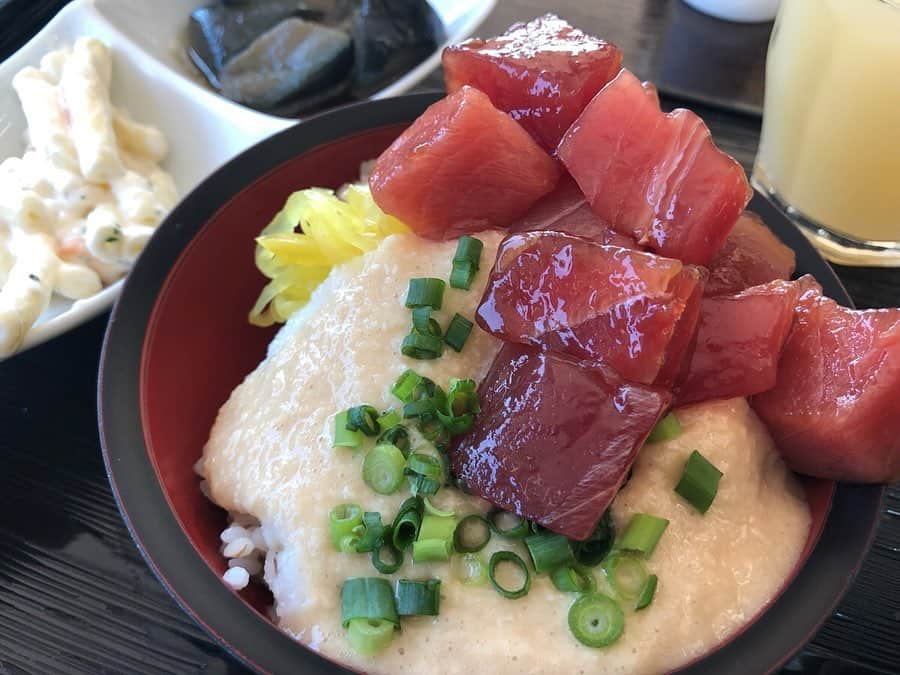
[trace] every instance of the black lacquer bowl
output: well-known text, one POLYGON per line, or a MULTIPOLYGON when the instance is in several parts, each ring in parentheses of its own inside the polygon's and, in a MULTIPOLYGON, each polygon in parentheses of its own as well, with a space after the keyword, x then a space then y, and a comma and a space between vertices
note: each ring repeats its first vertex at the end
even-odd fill
MULTIPOLYGON (((265 610, 272 599, 260 590, 235 594, 220 581, 226 562, 219 554, 219 535, 225 524, 225 514, 202 497, 191 465, 198 459, 217 411, 231 391, 262 358, 273 331, 251 327, 245 319, 264 281, 253 265, 253 239, 294 190, 315 185, 332 187, 356 178, 360 163, 377 155, 438 96, 423 94, 357 104, 315 116, 249 149, 215 173, 183 200, 158 230, 128 278, 107 330, 99 386, 99 412, 102 442, 110 481, 124 518, 146 560, 169 592, 211 635, 240 660, 259 671, 296 674, 348 672, 294 642, 271 623, 265 610)), ((884 489, 810 480, 804 481, 814 521, 803 559, 776 601, 724 645, 683 669, 691 673, 762 673, 776 668, 803 646, 832 611, 854 577, 872 539, 884 489)), ((851 301, 832 271, 788 220, 759 194, 750 205, 797 255, 798 274, 813 273, 829 296, 848 306, 851 301)))

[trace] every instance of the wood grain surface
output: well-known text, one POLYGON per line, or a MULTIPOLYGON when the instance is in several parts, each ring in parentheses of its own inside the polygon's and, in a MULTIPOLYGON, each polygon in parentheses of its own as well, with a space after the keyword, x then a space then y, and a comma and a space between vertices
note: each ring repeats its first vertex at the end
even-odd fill
MULTIPOLYGON (((241 673, 244 669, 214 644, 170 599, 143 562, 119 516, 106 479, 99 448, 95 416, 97 366, 106 316, 0 365, 0 675, 27 673, 241 673)), ((893 487, 886 501, 876 541, 852 588, 836 612, 785 672, 834 674, 856 672, 900 673, 900 489, 893 487)), ((512 23, 553 9, 578 26, 612 40, 625 50, 627 64, 645 78, 659 71, 658 48, 675 11, 682 11, 678 0, 501 0, 479 33, 493 35, 512 23)), ((666 96, 665 106, 689 105, 706 119, 719 145, 749 169, 760 133, 758 117, 666 96)), ((0 0, 0 60, 26 41, 65 2, 30 0, 0 0)), ((837 271, 860 308, 900 305, 900 271, 841 267, 837 271)), ((441 86, 437 73, 424 86, 441 86)), ((749 66, 746 78, 757 77, 749 66)))

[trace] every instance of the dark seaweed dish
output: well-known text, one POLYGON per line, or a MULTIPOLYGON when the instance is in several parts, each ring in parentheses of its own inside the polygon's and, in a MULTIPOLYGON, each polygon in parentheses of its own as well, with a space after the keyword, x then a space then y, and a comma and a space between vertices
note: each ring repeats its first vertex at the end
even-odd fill
POLYGON ((423 61, 444 42, 445 31, 440 19, 429 3, 422 0, 220 0, 191 12, 188 29, 188 53, 192 61, 214 88, 229 99, 268 113, 289 117, 304 114, 335 104, 368 97, 423 61))

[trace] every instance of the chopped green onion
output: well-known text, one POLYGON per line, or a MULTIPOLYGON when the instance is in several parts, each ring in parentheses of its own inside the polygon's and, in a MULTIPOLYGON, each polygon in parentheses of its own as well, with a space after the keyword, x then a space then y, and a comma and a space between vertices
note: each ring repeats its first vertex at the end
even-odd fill
POLYGON ((641 552, 647 559, 651 556, 669 523, 668 519, 660 518, 649 514, 635 513, 632 517, 617 545, 617 548, 630 551, 641 552))
POLYGON ((605 574, 617 596, 624 600, 633 601, 639 596, 648 579, 648 573, 645 566, 636 555, 617 550, 613 552, 603 561, 602 566, 605 574))
POLYGON ((578 593, 589 592, 596 590, 596 582, 590 568, 574 567, 559 567, 551 573, 550 577, 553 584, 560 592, 574 592, 578 593))
POLYGON ((436 480, 441 479, 443 475, 443 468, 439 459, 431 455, 416 452, 411 454, 407 460, 407 467, 411 472, 436 480))
POLYGON ((468 290, 479 267, 479 262, 483 247, 483 243, 478 239, 468 236, 464 236, 459 239, 456 252, 453 259, 450 280, 451 287, 468 290))
POLYGON ((360 619, 352 619, 348 625, 347 637, 352 648, 359 654, 365 656, 373 656, 384 650, 393 640, 395 629, 393 624, 385 620, 360 619))
POLYGON ((515 514, 509 513, 497 508, 493 508, 486 516, 492 530, 498 535, 515 539, 521 539, 525 537, 529 534, 530 528, 529 522, 515 514), (499 522, 500 518, 515 519, 514 524, 504 529, 499 522))
POLYGON ((368 404, 351 408, 347 412, 347 428, 352 431, 357 431, 361 432, 367 436, 376 436, 379 430, 377 422, 378 414, 377 410, 368 404))
POLYGON ((403 407, 403 414, 404 418, 415 418, 434 413, 434 401, 430 398, 423 398, 405 403, 403 407))
POLYGON ((390 528, 386 528, 384 536, 381 541, 372 551, 371 561, 376 570, 383 574, 392 574, 399 570, 403 563, 404 557, 403 551, 393 545, 393 540, 392 533, 390 528), (382 551, 387 552, 391 558, 390 562, 382 559, 382 551))
POLYGON ((455 556, 452 563, 454 576, 465 585, 483 585, 487 580, 487 571, 486 566, 481 557, 474 553, 468 553, 461 556, 455 556))
POLYGON ((474 425, 474 419, 473 415, 469 413, 458 416, 451 416, 441 411, 436 411, 436 414, 442 428, 450 435, 457 435, 465 433, 472 429, 474 425))
POLYGON ((405 305, 410 308, 421 307, 430 307, 437 310, 441 309, 445 283, 443 280, 434 278, 414 278, 409 281, 408 290, 405 305))
POLYGON ((452 545, 450 541, 439 539, 422 539, 420 538, 413 543, 413 563, 436 562, 449 561, 452 551, 452 545))
POLYGON ((689 502, 702 514, 706 513, 716 496, 720 479, 724 474, 713 465, 701 454, 694 450, 687 461, 680 480, 676 487, 675 491, 689 502))
POLYGON ((358 539, 355 529, 363 524, 363 513, 361 507, 356 504, 341 504, 333 508, 329 513, 329 522, 331 535, 334 546, 338 551, 342 550, 342 541, 345 547, 348 542, 344 541, 349 537, 354 538, 353 544, 355 549, 355 544, 358 539))
POLYGON ((551 532, 531 535, 525 538, 524 542, 531 556, 536 574, 542 574, 546 572, 551 572, 560 567, 569 567, 575 564, 572 548, 566 536, 551 532))
POLYGON ((399 550, 404 550, 410 547, 417 538, 422 519, 422 514, 420 502, 415 496, 404 501, 393 523, 392 542, 395 548, 399 550))
POLYGON ((449 435, 443 424, 435 413, 429 413, 424 415, 420 415, 417 421, 417 428, 425 439, 436 445, 446 445, 449 441, 449 435))
POLYGON ((404 468, 406 461, 400 449, 393 445, 383 444, 370 449, 364 459, 362 472, 364 481, 371 489, 380 494, 387 495, 396 492, 402 484, 404 479, 404 468))
POLYGON ((409 436, 409 432, 407 428, 401 424, 395 424, 382 433, 376 440, 376 445, 388 444, 393 445, 400 449, 404 456, 408 454, 411 445, 409 436))
POLYGON ((635 609, 639 610, 643 609, 651 604, 654 598, 658 583, 658 576, 652 573, 648 578, 635 603, 635 609))
POLYGON ((676 439, 681 435, 682 429, 678 420, 674 412, 670 412, 666 416, 659 420, 650 433, 647 439, 648 443, 667 441, 676 439))
POLYGON ((478 265, 483 249, 483 243, 478 239, 465 234, 458 240, 457 249, 454 255, 453 261, 467 261, 478 265))
POLYGON ((488 567, 488 577, 491 583, 500 595, 508 599, 517 599, 525 596, 529 592, 531 585, 531 577, 527 565, 518 555, 511 551, 502 550, 496 552, 491 556, 488 567), (518 568, 524 578, 521 584, 518 588, 508 588, 502 585, 498 580, 496 575, 499 566, 505 563, 509 563, 518 568))
POLYGON ((460 352, 468 338, 473 328, 473 323, 458 313, 456 313, 449 324, 444 337, 444 342, 456 352, 460 352))
POLYGON ((422 377, 411 369, 406 369, 391 388, 391 393, 400 400, 405 403, 413 400, 413 395, 419 385, 422 381, 422 377))
POLYGON ((396 592, 396 604, 398 613, 401 617, 418 615, 435 616, 439 615, 441 580, 437 579, 430 579, 426 581, 419 581, 402 579, 397 581, 396 592))
POLYGON ((475 381, 471 379, 465 379, 451 378, 446 400, 446 410, 448 414, 456 416, 462 415, 468 413, 472 413, 476 414, 481 412, 480 401, 475 381))
POLYGON ((457 262, 453 261, 449 281, 451 287, 465 290, 469 290, 472 282, 477 272, 477 267, 470 262, 466 261, 457 262))
POLYGON ((615 537, 615 530, 612 522, 611 513, 607 510, 596 526, 594 531, 587 540, 573 542, 573 552, 577 563, 584 566, 593 567, 599 564, 606 556, 612 548, 615 537))
POLYGON ((415 333, 411 333, 403 339, 401 346, 401 351, 403 355, 414 359, 423 360, 428 360, 435 359, 441 356, 443 352, 443 344, 441 338, 430 335, 426 335, 415 333))
POLYGON ((418 539, 440 539, 448 542, 452 542, 457 523, 455 517, 445 517, 426 514, 422 520, 421 526, 419 530, 418 539))
POLYGON ((383 434, 394 427, 401 424, 402 420, 401 414, 392 408, 391 408, 377 418, 377 424, 382 434, 383 434))
POLYGON ((455 517, 455 512, 451 510, 443 510, 439 509, 431 503, 427 496, 422 498, 425 513, 428 514, 439 517, 455 517))
POLYGON ((487 544, 491 537, 491 531, 490 524, 486 518, 479 514, 470 514, 461 519, 457 525, 453 535, 454 547, 456 551, 464 553, 473 553, 482 550, 487 544), (472 529, 481 531, 473 534, 472 529))
POLYGON ((399 617, 397 613, 393 591, 388 581, 377 577, 352 577, 345 580, 341 592, 341 607, 342 625, 346 628, 350 622, 356 619, 365 619, 374 621, 383 620, 388 622, 399 628, 399 617))
POLYGON ((426 514, 422 519, 417 539, 413 546, 413 559, 415 563, 435 561, 444 561, 449 560, 452 549, 453 536, 456 526, 456 519, 452 517, 444 517, 426 514))
POLYGON ((422 307, 417 307, 412 310, 412 320, 414 331, 423 335, 430 335, 440 338, 443 334, 439 323, 431 317, 433 311, 432 307, 424 306, 422 307))
POLYGON ((344 411, 335 415, 335 431, 333 443, 333 447, 342 447, 357 448, 362 443, 363 435, 359 432, 348 428, 348 411, 344 411))
POLYGON ((360 553, 371 552, 376 546, 380 545, 384 535, 385 528, 382 521, 381 514, 377 512, 366 512, 363 516, 363 530, 360 538, 356 545, 356 551, 360 553))
POLYGON ((413 496, 424 496, 433 495, 437 493, 441 486, 440 482, 418 474, 410 475, 410 491, 413 496))
POLYGON ((624 629, 624 614, 618 604, 608 596, 595 592, 581 595, 570 607, 568 615, 568 625, 573 635, 578 641, 587 646, 597 648, 611 645, 619 639, 624 629))

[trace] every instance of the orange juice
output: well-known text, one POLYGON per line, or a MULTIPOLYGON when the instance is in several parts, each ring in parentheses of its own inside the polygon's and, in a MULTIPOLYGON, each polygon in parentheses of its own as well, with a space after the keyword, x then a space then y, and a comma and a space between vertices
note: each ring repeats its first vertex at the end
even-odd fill
POLYGON ((768 52, 763 131, 753 179, 807 219, 846 240, 896 246, 900 239, 900 3, 896 0, 783 0, 768 52))

